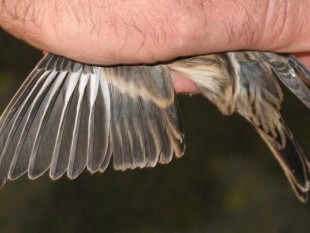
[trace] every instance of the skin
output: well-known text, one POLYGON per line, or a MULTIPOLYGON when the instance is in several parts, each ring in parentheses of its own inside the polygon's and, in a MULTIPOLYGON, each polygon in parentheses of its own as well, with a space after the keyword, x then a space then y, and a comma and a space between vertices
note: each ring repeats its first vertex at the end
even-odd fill
MULTIPOLYGON (((172 60, 178 57, 238 50, 258 50, 288 53, 294 53, 304 64, 310 68, 310 0, 236 0, 232 1, 222 0, 94 0, 74 0, 70 1, 54 0, 0 0, 0 26, 6 31, 36 48, 87 63, 104 65, 154 63, 172 60)), ((176 92, 194 93, 196 88, 192 81, 173 73, 176 92)))

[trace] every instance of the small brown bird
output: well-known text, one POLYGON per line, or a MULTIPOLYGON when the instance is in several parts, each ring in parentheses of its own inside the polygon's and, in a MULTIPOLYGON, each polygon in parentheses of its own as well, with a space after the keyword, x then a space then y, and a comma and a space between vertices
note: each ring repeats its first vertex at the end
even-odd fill
POLYGON ((228 115, 237 112, 251 123, 266 143, 282 167, 299 201, 306 202, 310 186, 310 164, 280 115, 280 107, 283 97, 277 78, 281 81, 310 109, 310 91, 301 79, 310 81, 310 72, 291 55, 281 55, 263 52, 243 51, 200 56, 176 60, 170 63, 151 66, 146 65, 101 67, 82 64, 51 54, 46 55, 39 63, 23 84, 6 109, 0 119, 0 184, 4 185, 7 179, 14 180, 27 172, 30 179, 35 179, 48 170, 51 179, 59 179, 65 172, 70 179, 76 178, 86 167, 92 173, 105 171, 112 157, 114 168, 120 170, 148 167, 153 167, 158 163, 169 163, 174 155, 179 158, 184 154, 185 140, 177 103, 171 79, 171 71, 179 73, 193 80, 202 94, 218 107, 223 114, 228 115))

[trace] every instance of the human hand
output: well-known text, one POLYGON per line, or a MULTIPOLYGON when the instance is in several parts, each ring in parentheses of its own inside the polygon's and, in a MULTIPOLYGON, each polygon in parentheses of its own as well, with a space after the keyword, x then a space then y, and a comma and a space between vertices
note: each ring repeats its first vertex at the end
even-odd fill
MULTIPOLYGON (((177 57, 236 50, 263 50, 277 52, 303 53, 298 57, 309 67, 310 35, 308 28, 310 24, 309 5, 308 0, 264 0, 260 1, 190 0, 185 1, 173 0, 160 0, 155 2, 148 0, 112 0, 74 1, 66 2, 58 0, 50 1, 11 0, 0 2, 0 24, 3 29, 41 50, 47 51, 79 61, 93 64, 152 63, 171 60, 177 57)), ((183 77, 175 76, 175 87, 178 92, 192 92, 196 89, 193 82, 183 77)))

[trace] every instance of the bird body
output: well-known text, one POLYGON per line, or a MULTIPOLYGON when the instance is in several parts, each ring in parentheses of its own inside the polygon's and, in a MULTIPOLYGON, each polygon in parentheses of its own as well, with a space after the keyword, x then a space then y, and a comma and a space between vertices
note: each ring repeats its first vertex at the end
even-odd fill
POLYGON ((150 66, 145 65, 100 67, 82 64, 51 54, 46 55, 38 64, 9 104, 0 119, 0 181, 2 185, 9 179, 13 180, 26 173, 33 180, 48 170, 51 178, 56 179, 66 173, 69 178, 74 179, 86 168, 91 172, 103 172, 112 158, 115 170, 122 170, 147 167, 153 167, 158 163, 169 163, 173 156, 180 157, 184 154, 185 146, 184 135, 177 102, 171 79, 171 72, 177 72, 194 81, 201 94, 218 107, 223 114, 228 115, 237 112, 252 124, 278 160, 299 200, 306 201, 309 189, 309 163, 281 117, 280 108, 283 97, 277 78, 281 81, 310 109, 310 92, 300 77, 310 81, 310 72, 292 56, 250 51, 217 54, 178 59, 170 63, 150 66))
MULTIPOLYGON (((307 194, 310 188, 309 183, 310 178, 309 165, 308 161, 302 150, 293 137, 293 135, 285 123, 280 113, 280 107, 283 100, 283 95, 277 79, 286 81, 290 80, 289 88, 298 96, 309 109, 310 107, 310 91, 299 78, 297 74, 304 67, 291 56, 283 56, 269 53, 255 52, 232 52, 219 55, 210 55, 206 56, 189 58, 187 62, 182 61, 171 64, 172 69, 179 72, 195 81, 201 93, 213 103, 214 103, 223 114, 228 115, 236 112, 250 122, 266 143, 283 169, 291 185, 299 200, 304 201, 307 199, 307 194)), ((308 78, 308 73, 302 74, 308 78)))

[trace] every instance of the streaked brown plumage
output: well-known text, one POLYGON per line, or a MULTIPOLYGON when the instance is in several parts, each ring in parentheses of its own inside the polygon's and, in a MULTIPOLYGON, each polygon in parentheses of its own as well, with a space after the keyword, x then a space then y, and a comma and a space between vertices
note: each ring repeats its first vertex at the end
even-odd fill
POLYGON ((231 115, 234 111, 238 113, 251 123, 266 143, 282 167, 297 197, 303 202, 307 200, 307 196, 310 189, 309 184, 310 175, 309 170, 309 163, 302 150, 295 141, 291 132, 286 125, 283 120, 280 113, 280 107, 283 97, 277 78, 278 78, 310 109, 310 91, 297 75, 300 75, 309 80, 309 72, 292 56, 286 56, 269 53, 255 52, 234 52, 217 55, 213 55, 189 58, 186 62, 181 61, 171 64, 171 68, 194 80, 202 94, 218 107, 221 112, 226 115, 231 115))
POLYGON ((46 55, 40 62, 24 83, 0 118, 0 145, 1 149, 0 166, 0 182, 3 186, 7 179, 14 180, 26 173, 33 180, 49 169, 50 178, 56 179, 66 173, 69 178, 74 179, 86 168, 91 172, 104 172, 112 157, 115 170, 122 170, 146 167, 153 167, 158 163, 169 163, 174 155, 181 158, 185 150, 184 133, 179 117, 179 111, 172 84, 170 71, 178 72, 195 81, 200 92, 220 109, 223 114, 228 115, 237 112, 251 123, 267 144, 281 165, 299 200, 306 201, 309 190, 309 163, 284 122, 279 111, 283 97, 277 77, 310 109, 310 92, 300 78, 310 80, 310 73, 293 56, 259 52, 230 52, 182 59, 166 64, 150 66, 129 66, 99 67, 81 64, 55 55, 46 55))

